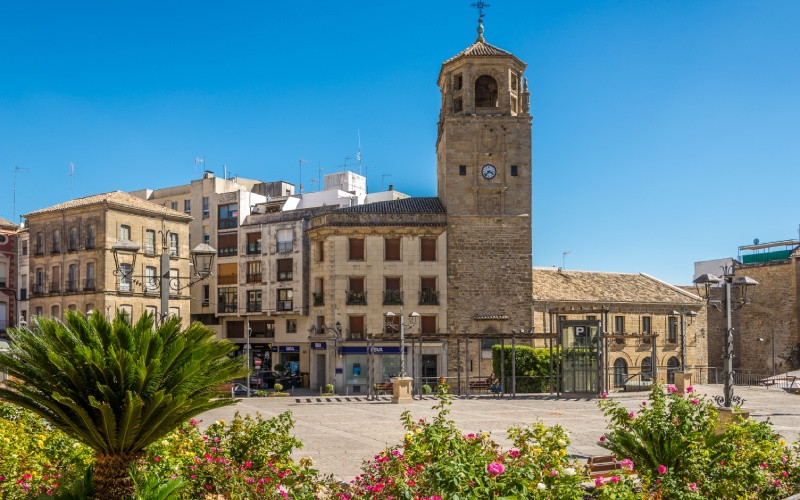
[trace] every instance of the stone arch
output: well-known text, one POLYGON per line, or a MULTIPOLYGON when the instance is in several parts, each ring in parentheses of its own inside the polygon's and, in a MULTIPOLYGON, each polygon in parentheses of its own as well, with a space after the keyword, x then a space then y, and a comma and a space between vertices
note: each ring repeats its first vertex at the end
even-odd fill
POLYGON ((613 385, 616 387, 623 387, 628 376, 628 364, 624 357, 621 356, 616 358, 613 364, 613 385))
POLYGON ((679 360, 676 356, 671 356, 667 361, 667 382, 674 385, 674 376, 675 372, 682 368, 679 360))
POLYGON ((499 87, 497 79, 487 74, 483 74, 476 79, 474 84, 475 88, 475 104, 476 108, 494 108, 499 107, 499 87))

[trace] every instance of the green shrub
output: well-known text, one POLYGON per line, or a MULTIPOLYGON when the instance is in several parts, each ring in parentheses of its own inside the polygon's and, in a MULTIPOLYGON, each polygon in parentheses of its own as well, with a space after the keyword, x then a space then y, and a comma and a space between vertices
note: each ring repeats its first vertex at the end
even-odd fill
MULTIPOLYGON (((516 368, 515 372, 517 376, 516 391, 520 393, 530 393, 547 392, 551 391, 550 348, 535 348, 523 345, 516 345, 516 368)), ((503 389, 510 393, 513 355, 512 345, 505 345, 504 371, 506 378, 505 384, 510 386, 503 389)), ((497 344, 492 347, 493 363, 493 371, 499 379, 501 372, 501 354, 503 350, 501 345, 497 344)), ((553 348, 553 370, 555 370, 560 350, 553 348)), ((555 377, 551 383, 556 384, 555 377)))
POLYGON ((428 395, 432 393, 432 389, 430 385, 426 384, 424 384, 421 388, 423 394, 428 395))
POLYGON ((283 385, 279 383, 275 383, 273 387, 275 392, 281 392, 283 389, 283 385))
POLYGON ((334 391, 334 385, 329 383, 325 385, 325 389, 326 393, 332 394, 334 391))

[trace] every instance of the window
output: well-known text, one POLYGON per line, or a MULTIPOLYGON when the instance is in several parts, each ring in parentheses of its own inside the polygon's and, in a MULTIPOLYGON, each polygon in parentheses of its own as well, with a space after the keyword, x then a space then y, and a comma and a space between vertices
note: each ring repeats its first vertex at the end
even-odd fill
POLYGON ((0 263, 0 288, 4 288, 7 287, 8 277, 8 273, 7 264, 5 263, 0 263))
POLYGON ((35 308, 35 316, 39 317, 43 316, 43 307, 39 306, 35 308))
POLYGON ((403 305, 401 286, 401 278, 397 277, 385 277, 384 299, 383 302, 384 305, 403 305))
POLYGON ((184 202, 184 211, 186 214, 190 214, 191 212, 191 200, 189 199, 185 199, 184 202))
POLYGON ((421 286, 420 288, 419 305, 439 305, 438 296, 438 292, 436 288, 436 277, 422 277, 420 281, 421 286))
POLYGON ((218 229, 224 229, 233 228, 237 227, 238 221, 238 204, 236 203, 221 205, 218 208, 218 229))
POLYGON ((453 90, 456 91, 461 90, 463 86, 463 75, 460 73, 454 75, 453 80, 453 90))
POLYGON ((297 324, 296 319, 287 319, 286 322, 286 332, 289 333, 297 333, 297 324))
POLYGON ((510 90, 514 91, 518 91, 519 89, 519 78, 517 74, 513 72, 510 72, 510 90))
POLYGON ((421 240, 421 261, 437 261, 436 242, 436 238, 430 238, 422 237, 421 240))
POLYGON ((247 245, 246 252, 248 255, 261 254, 261 232, 252 232, 247 234, 247 245))
POLYGON ((68 292, 78 292, 78 268, 77 264, 70 264, 68 268, 68 273, 67 288, 66 286, 68 292))
POLYGON ((461 96, 459 96, 454 98, 453 103, 453 112, 456 113, 463 111, 463 100, 461 96))
POLYGON ((291 252, 293 249, 293 234, 291 229, 281 229, 277 231, 277 247, 276 245, 277 252, 282 253, 291 252))
POLYGON ((347 334, 347 340, 364 340, 364 324, 365 326, 364 316, 348 316, 349 328, 347 334))
POLYGON ((384 238, 385 252, 385 261, 401 261, 401 242, 400 238, 384 238))
POLYGON ((512 165, 510 169, 510 175, 513 176, 518 176, 518 168, 516 165, 512 165))
POLYGON ((208 218, 210 214, 209 207, 209 197, 203 197, 202 200, 202 217, 204 218, 208 218))
POLYGON ((155 266, 146 266, 145 271, 145 291, 152 291, 156 290, 158 286, 157 275, 157 271, 155 266))
POLYGON ((261 338, 266 337, 270 338, 274 337, 275 333, 275 329, 274 320, 251 320, 249 323, 251 331, 250 332, 250 337, 254 337, 261 338))
POLYGON ((422 334, 437 334, 437 317, 434 315, 429 315, 427 316, 423 315, 420 319, 420 330, 422 334))
POLYGON ((625 321, 623 320, 625 320, 624 316, 615 316, 614 319, 614 334, 622 335, 624 332, 625 324, 624 326, 625 321))
POLYGON ((277 281, 289 281, 293 279, 293 259, 277 259, 277 281))
POLYGON ((95 248, 95 225, 91 225, 87 227, 86 236, 86 249, 91 249, 95 248))
POLYGON ((55 319, 59 319, 60 318, 59 311, 59 306, 57 305, 53 305, 51 308, 51 317, 55 319))
POLYGON ((347 291, 346 302, 349 305, 366 305, 366 294, 364 288, 364 277, 348 277, 349 287, 347 291))
POLYGON ((210 285, 203 285, 202 288, 202 306, 205 307, 209 306, 210 302, 210 285))
POLYGON ((84 291, 95 291, 95 266, 94 262, 88 262, 86 265, 86 276, 84 286, 84 291))
POLYGON ((220 287, 218 290, 218 313, 233 313, 237 312, 237 288, 233 287, 220 287))
POLYGON ((169 251, 170 257, 178 257, 179 253, 179 234, 171 232, 169 234, 169 251))
POLYGON ((69 236, 68 251, 76 251, 78 247, 78 233, 77 228, 70 228, 69 236))
POLYGON ((260 312, 262 308, 262 290, 248 290, 247 293, 247 312, 260 312))
POLYGON ((35 246, 34 251, 36 255, 41 255, 44 253, 43 242, 43 235, 41 232, 37 233, 36 232, 35 242, 35 246))
POLYGON ((51 252, 54 253, 59 253, 60 251, 60 230, 57 229, 53 231, 52 236, 52 243, 51 252))
POLYGON ((396 315, 392 316, 385 316, 384 333, 394 335, 399 335, 400 331, 400 315, 396 315))
POLYGON ((668 359, 667 366, 667 382, 674 385, 675 372, 680 371, 680 362, 677 358, 673 356, 668 359))
POLYGON ((226 285, 237 284, 238 280, 237 279, 238 274, 237 269, 237 263, 225 263, 223 264, 218 264, 218 284, 222 285, 226 285))
POLYGON ((221 257, 237 255, 238 237, 237 233, 218 234, 218 242, 217 246, 218 250, 218 255, 221 257))
POLYGON ((178 202, 176 201, 172 201, 171 204, 171 209, 174 210, 178 211, 178 202))
POLYGON ((677 342, 677 332, 678 330, 677 317, 673 316, 668 316, 668 342, 674 343, 677 342))
POLYGON ((293 308, 293 289, 277 289, 278 297, 277 299, 276 310, 281 311, 291 311, 293 308))
POLYGON ((313 306, 320 306, 324 305, 324 282, 323 278, 315 278, 315 282, 313 294, 313 306))
POLYGON ((230 321, 226 323, 226 338, 244 338, 244 321, 230 321))
POLYGON ((169 316, 172 317, 180 317, 180 308, 178 307, 170 307, 169 310, 169 316))
POLYGON ((324 329, 325 323, 325 316, 321 315, 316 317, 315 327, 316 325, 317 334, 324 334, 323 327, 324 329))
POLYGON ((492 77, 488 75, 482 75, 475 82, 475 103, 476 107, 499 107, 498 96, 498 85, 496 80, 492 77))
POLYGON ((155 244, 155 231, 148 228, 145 232, 145 241, 144 250, 146 254, 155 255, 156 251, 155 244))
POLYGON ((642 359, 641 364, 641 370, 640 368, 641 373, 648 375, 648 377, 643 377, 643 379, 648 380, 650 379, 649 375, 653 374, 652 373, 652 368, 651 359, 650 357, 646 357, 642 359))
POLYGON ((468 175, 467 174, 467 169, 466 165, 460 165, 459 168, 459 175, 464 176, 468 175))
MULTIPOLYGON (((645 316, 641 318, 642 325, 642 329, 641 334, 648 335, 652 333, 651 324, 651 317, 645 316)), ((648 338, 643 338, 642 341, 644 343, 650 343, 652 339, 648 338)))
POLYGON ((348 245, 349 249, 348 256, 349 260, 364 260, 364 238, 348 238, 348 245))
POLYGON ((622 358, 617 358, 614 363, 613 382, 615 387, 623 387, 627 378, 628 366, 626 361, 622 358))
POLYGON ((262 279, 262 272, 261 268, 262 264, 261 261, 251 261, 246 264, 247 268, 246 281, 248 283, 260 283, 262 279))
POLYGON ((317 261, 321 263, 324 259, 325 254, 324 253, 324 241, 321 240, 316 242, 316 253, 317 261))
POLYGON ((28 243, 27 241, 23 241, 21 242, 20 255, 25 256, 29 255, 28 254, 28 243))
POLYGON ((120 233, 119 239, 122 240, 131 240, 131 227, 128 225, 121 225, 120 228, 119 235, 120 233))
POLYGON ((61 272, 61 268, 58 266, 53 266, 52 268, 50 290, 49 288, 50 293, 56 293, 60 292, 61 272))
POLYGON ((210 244, 210 235, 207 228, 204 228, 203 237, 203 243, 206 244, 210 244))
POLYGON ((124 320, 130 324, 132 321, 132 305, 128 304, 124 304, 119 306, 118 311, 120 318, 124 320))

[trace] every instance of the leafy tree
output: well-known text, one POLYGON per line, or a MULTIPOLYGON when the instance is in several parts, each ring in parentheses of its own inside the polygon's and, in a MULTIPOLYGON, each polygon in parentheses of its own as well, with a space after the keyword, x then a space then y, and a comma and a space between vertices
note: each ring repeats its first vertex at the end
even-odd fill
POLYGON ((88 317, 66 310, 66 324, 39 317, 31 328, 11 329, 11 349, 9 354, 0 354, 0 368, 6 369, 12 377, 5 388, 0 387, 0 397, 35 412, 69 435, 93 449, 96 459, 94 485, 96 497, 106 499, 118 499, 132 496, 135 488, 128 469, 143 455, 145 447, 199 413, 230 404, 233 400, 216 398, 219 384, 243 375, 244 369, 239 361, 226 355, 236 348, 229 342, 216 339, 214 332, 196 322, 181 332, 179 318, 170 318, 154 329, 152 315, 145 314, 133 325, 126 315, 118 315, 111 323, 98 310, 88 317))

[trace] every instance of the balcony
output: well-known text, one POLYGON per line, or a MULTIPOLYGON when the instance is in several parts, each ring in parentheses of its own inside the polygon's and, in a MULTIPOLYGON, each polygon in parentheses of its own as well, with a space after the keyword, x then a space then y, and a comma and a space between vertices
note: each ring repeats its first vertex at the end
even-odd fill
POLYGON ((54 242, 51 248, 51 254, 59 254, 60 252, 60 244, 54 242))
POLYGON ((38 256, 42 256, 44 254, 44 250, 43 246, 39 245, 36 245, 34 248, 34 255, 38 256))
POLYGON ((218 284, 221 285, 226 285, 237 284, 237 275, 221 275, 219 276, 218 277, 218 284))
POLYGON ((95 285, 95 281, 92 277, 91 279, 86 279, 84 282, 84 291, 95 291, 96 289, 95 285))
POLYGON ((246 251, 247 255, 254 255, 261 254, 261 244, 260 242, 252 244, 248 244, 246 247, 246 251))
POLYGON ((276 310, 279 311, 292 311, 293 309, 293 301, 282 301, 278 300, 276 304, 276 310))
POLYGON ((438 291, 434 289, 422 289, 419 294, 419 305, 439 305, 438 291))
POLYGON ((246 279, 247 283, 261 283, 262 277, 262 273, 258 272, 260 273, 249 273, 246 275, 246 279))
POLYGON ((58 281, 54 281, 50 283, 49 292, 51 293, 60 293, 60 284, 58 281))
POLYGON ((278 241, 276 247, 277 252, 280 253, 287 253, 292 251, 293 249, 293 242, 291 241, 278 241))
POLYGON ((262 302, 260 301, 252 301, 247 303, 246 308, 247 308, 247 312, 261 312, 262 308, 262 302))
POLYGON ((76 280, 68 280, 66 283, 66 292, 71 293, 75 293, 79 291, 78 288, 78 281, 76 280))
POLYGON ((353 332, 349 330, 348 329, 347 336, 347 340, 350 341, 362 341, 366 338, 364 332, 353 332))
POLYGON ((233 256, 237 255, 237 248, 238 247, 235 246, 231 247, 222 247, 218 249, 218 256, 223 257, 233 256))
POLYGON ((223 302, 218 302, 218 313, 233 313, 237 312, 238 307, 236 302, 229 303, 223 302))
POLYGON ((346 290, 346 305, 367 305, 366 292, 362 291, 358 291, 346 290))
POLYGON ((274 329, 269 330, 260 332, 253 331, 250 336, 251 339, 262 338, 274 338, 275 334, 274 329))
POLYGON ((44 284, 40 283, 32 286, 32 296, 40 296, 44 294, 44 284))
POLYGON ((385 290, 384 292, 383 305, 403 305, 403 295, 401 290, 385 290))
POLYGON ((324 304, 324 292, 312 292, 313 298, 313 305, 316 306, 323 306, 324 304))
POLYGON ((287 271, 283 272, 278 272, 277 279, 279 281, 289 281, 293 279, 293 272, 291 271, 287 271))

